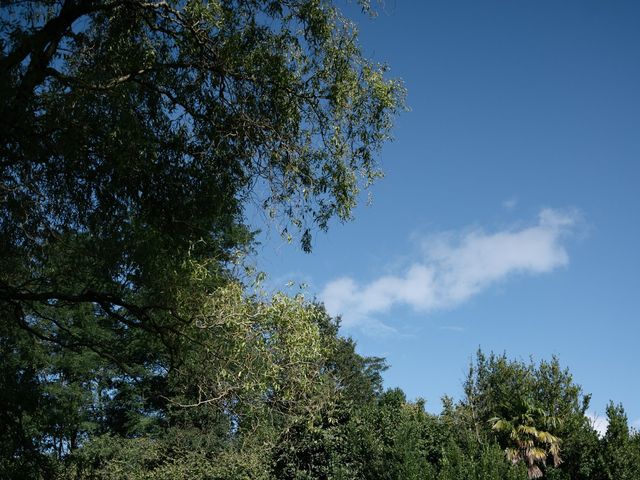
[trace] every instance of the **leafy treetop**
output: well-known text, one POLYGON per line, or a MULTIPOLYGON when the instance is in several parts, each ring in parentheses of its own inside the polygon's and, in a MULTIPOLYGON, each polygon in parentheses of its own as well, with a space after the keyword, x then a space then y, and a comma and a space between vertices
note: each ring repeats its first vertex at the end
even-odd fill
POLYGON ((385 79, 385 68, 361 56, 355 28, 330 2, 322 0, 179 0, 157 1, 131 0, 15 0, 1 3, 0 45, 0 299, 15 318, 40 317, 40 307, 87 303, 103 314, 131 326, 144 323, 159 310, 174 313, 179 292, 193 288, 194 273, 205 267, 219 274, 252 240, 244 216, 249 203, 258 204, 286 235, 299 234, 304 250, 310 250, 312 227, 326 229, 331 218, 349 219, 360 189, 381 175, 374 154, 389 136, 392 118, 403 103, 403 88, 398 81, 385 79))

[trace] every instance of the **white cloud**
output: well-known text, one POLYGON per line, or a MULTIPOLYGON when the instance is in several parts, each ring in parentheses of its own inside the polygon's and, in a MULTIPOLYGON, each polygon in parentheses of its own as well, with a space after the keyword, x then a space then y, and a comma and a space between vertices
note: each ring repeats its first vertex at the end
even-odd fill
POLYGON ((599 416, 596 412, 587 411, 586 415, 593 429, 597 432, 598 436, 602 438, 606 433, 608 426, 608 420, 606 416, 599 416))
POLYGON ((634 420, 631 425, 637 430, 640 431, 640 418, 635 420, 634 420))
POLYGON ((551 209, 544 209, 539 214, 535 225, 524 228, 514 228, 488 233, 480 229, 475 229, 461 233, 445 233, 425 239, 420 257, 399 274, 386 275, 362 285, 349 277, 342 277, 328 283, 319 295, 331 315, 343 315, 343 326, 350 327, 376 322, 374 316, 388 311, 395 306, 403 305, 424 312, 453 307, 513 274, 537 274, 546 273, 568 264, 569 258, 563 243, 564 237, 575 229, 578 217, 577 212, 563 212, 551 209))

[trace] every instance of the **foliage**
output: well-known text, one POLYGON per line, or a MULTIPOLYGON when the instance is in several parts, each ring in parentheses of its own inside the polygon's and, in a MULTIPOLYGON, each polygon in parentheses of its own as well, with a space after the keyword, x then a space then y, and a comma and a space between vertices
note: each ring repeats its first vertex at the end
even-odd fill
POLYGON ((555 478, 593 478, 596 462, 597 436, 585 415, 589 405, 590 396, 583 394, 581 387, 575 383, 569 371, 561 367, 558 359, 554 357, 550 361, 528 362, 510 360, 505 355, 485 354, 479 350, 464 385, 465 398, 459 406, 460 414, 479 443, 488 438, 496 438, 510 459, 526 458, 526 449, 520 448, 527 444, 543 449, 530 451, 539 457, 538 468, 550 457, 554 465, 550 465, 538 472, 532 467, 529 474, 542 474, 555 478), (564 461, 561 466, 556 461, 561 457, 564 461), (542 450, 547 451, 543 458, 542 450))
POLYGON ((330 378, 334 389, 330 399, 326 399, 320 412, 313 418, 301 418, 288 429, 280 434, 273 456, 273 474, 277 479, 311 478, 359 478, 358 458, 353 453, 356 438, 349 435, 351 426, 359 412, 371 405, 382 392, 382 381, 381 372, 387 368, 383 359, 376 357, 364 357, 356 353, 356 346, 352 339, 338 336, 339 321, 334 321, 326 314, 319 316, 319 326, 326 356, 323 369, 325 374, 330 378))
POLYGON ((463 478, 473 480, 524 480, 526 475, 519 466, 515 466, 505 462, 503 453, 499 445, 494 443, 484 446, 474 445, 470 450, 452 442, 446 446, 446 452, 441 469, 437 477, 438 480, 455 480, 463 478))
POLYGON ((507 418, 495 417, 489 420, 493 431, 505 434, 508 438, 507 442, 511 445, 504 450, 508 460, 515 464, 522 462, 526 465, 529 478, 538 478, 544 475, 539 465, 546 466, 547 458, 551 457, 556 468, 562 461, 560 457, 560 439, 542 428, 554 427, 560 422, 557 418, 549 416, 545 411, 533 405, 531 401, 525 400, 516 405, 517 410, 507 418))
MULTIPOLYGON (((251 249, 254 233, 246 224, 247 210, 261 209, 286 236, 297 235, 307 251, 311 246, 311 229, 327 229, 330 219, 349 220, 360 190, 381 175, 374 155, 390 134, 391 120, 403 103, 403 85, 385 77, 385 68, 361 56, 354 27, 330 2, 321 0, 243 1, 34 0, 1 2, 0 21, 0 349, 2 357, 2 475, 51 478, 63 464, 84 465, 81 450, 101 452, 88 470, 104 476, 139 447, 153 458, 199 445, 209 464, 216 455, 234 458, 243 472, 237 441, 252 432, 268 446, 256 447, 256 459, 297 419, 315 415, 340 387, 331 375, 320 324, 320 308, 298 298, 254 296, 241 282, 244 254, 251 249), (168 438, 181 438, 176 447, 168 438)), ((376 381, 374 371, 362 374, 361 382, 376 381)), ((143 468, 160 472, 169 467, 164 463, 143 468)), ((208 464, 193 457, 194 466, 208 464)))
MULTIPOLYGON (((27 459, 20 451, 35 440, 41 443, 32 447, 40 457, 48 450, 56 459, 77 459, 84 466, 86 455, 97 447, 100 455, 88 465, 105 464, 107 478, 109 469, 120 462, 130 462, 131 450, 150 441, 153 448, 141 446, 152 458, 135 463, 145 470, 153 469, 149 465, 165 455, 152 453, 158 449, 169 448, 174 456, 179 452, 202 453, 211 463, 214 453, 232 455, 227 449, 236 441, 262 438, 262 449, 274 444, 273 431, 286 431, 291 423, 314 417, 338 387, 324 365, 326 354, 318 320, 326 314, 319 306, 305 302, 302 297, 290 298, 279 294, 268 300, 246 295, 240 284, 231 283, 200 299, 201 308, 194 323, 184 330, 185 343, 171 369, 156 372, 149 368, 140 378, 124 377, 113 372, 100 377, 100 362, 81 363, 95 358, 84 352, 69 354, 65 349, 50 358, 45 370, 34 383, 31 398, 38 403, 33 412, 42 415, 33 431, 26 432, 26 420, 33 421, 27 411, 18 406, 6 409, 16 416, 11 418, 25 444, 18 444, 6 455, 27 459), (106 434, 105 440, 96 444, 92 438, 99 432, 106 434), (89 452, 69 456, 82 446, 89 452), (123 440, 108 440, 115 435, 123 440)), ((161 470, 169 467, 160 461, 161 470)), ((171 465, 174 470, 185 466, 171 465)), ((201 465, 203 460, 192 460, 201 465)))
MULTIPOLYGON (((256 203, 287 232, 298 230, 305 249, 310 249, 311 227, 327 228, 330 218, 349 219, 359 191, 380 175, 374 154, 388 136, 392 117, 402 104, 403 86, 384 77, 384 68, 361 56, 354 27, 329 2, 312 0, 146 2, 134 0, 3 1, 0 31, 0 304, 10 328, 26 330, 49 355, 76 364, 93 357, 90 377, 77 380, 86 392, 88 381, 114 391, 122 403, 120 412, 151 411, 162 407, 160 396, 143 405, 129 393, 133 382, 166 383, 163 373, 184 365, 181 357, 203 305, 193 305, 240 275, 233 267, 251 246, 253 234, 245 224, 245 210, 256 203)), ((131 433, 133 418, 123 419, 117 429, 131 433)))
POLYGON ((554 357, 549 361, 541 360, 538 365, 534 361, 526 362, 509 360, 505 354, 501 355, 491 354, 487 356, 481 351, 477 351, 475 364, 471 364, 464 386, 465 398, 462 405, 479 425, 484 425, 490 418, 497 417, 505 418, 516 409, 515 405, 522 404, 525 399, 545 412, 550 417, 562 420, 553 427, 560 431, 568 418, 577 415, 584 418, 590 397, 583 394, 580 386, 574 383, 572 376, 568 370, 562 368, 558 359, 554 357))
POLYGON ((602 447, 600 467, 600 478, 610 480, 617 479, 628 480, 640 478, 640 434, 630 431, 626 414, 622 405, 615 405, 612 401, 607 407, 607 414, 608 424, 607 431, 602 440, 602 447))

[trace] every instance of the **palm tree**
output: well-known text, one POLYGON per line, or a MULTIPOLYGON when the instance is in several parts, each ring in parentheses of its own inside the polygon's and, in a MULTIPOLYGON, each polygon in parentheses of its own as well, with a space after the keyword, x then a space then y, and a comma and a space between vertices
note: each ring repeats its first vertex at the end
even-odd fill
POLYGON ((543 471, 539 465, 546 466, 547 457, 551 456, 554 466, 558 466, 562 461, 560 457, 560 439, 542 428, 554 428, 560 422, 557 417, 550 416, 543 410, 535 406, 528 400, 520 400, 517 405, 517 412, 508 419, 496 417, 489 420, 493 431, 504 433, 508 435, 510 445, 505 450, 505 454, 508 460, 515 464, 522 462, 526 463, 529 479, 539 478, 543 476, 543 471))

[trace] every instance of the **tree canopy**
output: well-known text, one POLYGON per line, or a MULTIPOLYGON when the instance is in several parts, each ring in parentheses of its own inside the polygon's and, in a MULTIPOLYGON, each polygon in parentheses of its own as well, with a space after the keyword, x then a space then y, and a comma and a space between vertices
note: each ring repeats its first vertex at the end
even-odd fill
POLYGON ((328 0, 257 1, 23 0, 2 2, 0 22, 0 302, 3 373, 3 467, 13 475, 53 477, 57 459, 71 458, 80 446, 100 445, 103 454, 112 435, 132 439, 167 437, 172 430, 179 437, 166 448, 185 448, 184 432, 210 430, 207 456, 219 451, 222 440, 247 429, 285 429, 290 420, 321 405, 340 381, 329 374, 319 321, 321 308, 297 298, 256 296, 236 267, 252 244, 255 227, 246 220, 247 211, 259 209, 272 226, 310 251, 312 230, 327 229, 330 219, 349 220, 360 191, 381 175, 375 156, 389 136, 392 119, 403 104, 403 86, 360 52, 355 27, 328 0))
POLYGON ((326 1, 171 1, 167 2, 67 0, 2 2, 0 77, 0 160, 2 272, 0 295, 16 316, 37 315, 34 306, 48 307, 51 303, 91 303, 119 321, 140 322, 156 307, 173 308, 177 288, 196 262, 220 268, 249 243, 252 235, 243 215, 250 202, 258 205, 286 235, 297 235, 305 249, 310 249, 312 227, 327 228, 330 218, 349 219, 359 190, 380 175, 374 153, 389 136, 392 118, 402 104, 403 89, 398 81, 385 79, 383 66, 374 64, 361 55, 354 26, 326 1))

